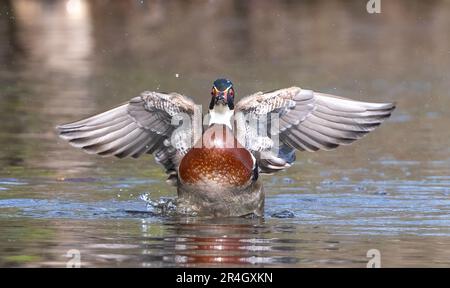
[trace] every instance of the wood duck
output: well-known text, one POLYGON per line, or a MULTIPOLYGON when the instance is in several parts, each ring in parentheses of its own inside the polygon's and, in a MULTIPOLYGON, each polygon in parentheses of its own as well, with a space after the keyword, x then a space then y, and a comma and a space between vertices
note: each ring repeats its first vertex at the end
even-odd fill
POLYGON ((390 116, 395 107, 394 103, 374 103, 362 102, 294 87, 252 94, 235 103, 235 90, 231 81, 227 79, 217 79, 213 84, 209 109, 204 125, 186 121, 202 115, 201 110, 190 98, 176 93, 146 92, 115 108, 89 118, 57 127, 58 134, 73 146, 82 149, 88 153, 109 156, 137 158, 145 153, 154 154, 156 161, 165 167, 170 182, 178 187, 178 211, 195 214, 220 217, 233 216, 243 216, 248 214, 263 215, 264 193, 258 174, 269 174, 289 168, 295 160, 295 151, 331 150, 341 145, 348 145, 373 130, 390 116), (259 129, 262 125, 269 129, 259 129))

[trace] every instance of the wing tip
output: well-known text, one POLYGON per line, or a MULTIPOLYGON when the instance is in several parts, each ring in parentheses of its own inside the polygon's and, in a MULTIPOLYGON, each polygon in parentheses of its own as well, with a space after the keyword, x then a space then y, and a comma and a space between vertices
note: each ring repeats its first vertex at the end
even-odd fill
POLYGON ((54 130, 59 133, 63 132, 64 130, 68 129, 67 125, 69 124, 59 124, 55 126, 54 125, 54 130))
POLYGON ((369 103, 372 104, 379 106, 375 108, 370 108, 367 110, 375 111, 379 110, 388 111, 393 111, 397 106, 397 104, 394 100, 394 102, 376 103, 369 103))
POLYGON ((387 103, 382 103, 380 104, 384 106, 383 107, 372 111, 383 111, 386 113, 383 115, 379 115, 382 116, 377 126, 389 118, 397 107, 397 103, 395 102, 389 102, 387 103))

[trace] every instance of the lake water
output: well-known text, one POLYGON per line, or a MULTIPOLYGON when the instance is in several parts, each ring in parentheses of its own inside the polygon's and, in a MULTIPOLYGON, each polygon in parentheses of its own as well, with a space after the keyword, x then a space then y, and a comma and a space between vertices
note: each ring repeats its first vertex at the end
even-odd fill
POLYGON ((25 267, 66 267, 68 250, 80 251, 81 266, 158 267, 264 266, 271 267, 366 267, 368 250, 376 249, 381 253, 381 267, 450 266, 450 3, 446 1, 382 1, 382 14, 367 14, 364 1, 197 1, 190 3, 183 1, 64 1, 0 0, 0 266, 25 267), (318 91, 374 102, 396 101, 398 106, 393 116, 378 129, 360 141, 330 152, 298 153, 296 164, 287 171, 271 176, 263 176, 267 199, 264 219, 202 219, 162 215, 147 205, 145 198, 166 203, 176 196, 176 190, 166 185, 163 171, 150 156, 121 160, 87 155, 57 138, 53 127, 108 109, 146 90, 175 91, 188 95, 206 107, 212 81, 224 75, 234 81, 238 98, 253 92, 297 85, 318 91))

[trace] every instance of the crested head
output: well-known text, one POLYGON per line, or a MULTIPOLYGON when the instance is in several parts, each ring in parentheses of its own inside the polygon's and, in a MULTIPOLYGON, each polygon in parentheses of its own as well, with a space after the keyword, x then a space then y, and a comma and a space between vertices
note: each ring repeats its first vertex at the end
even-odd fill
POLYGON ((223 78, 218 78, 220 79, 216 79, 213 83, 213 87, 215 87, 220 91, 224 91, 230 87, 234 86, 233 85, 231 81, 227 79, 223 78))
POLYGON ((212 98, 210 103, 209 110, 213 109, 217 105, 227 105, 230 110, 234 110, 234 97, 235 93, 233 85, 231 81, 227 79, 219 78, 213 82, 213 85, 211 93, 212 98))

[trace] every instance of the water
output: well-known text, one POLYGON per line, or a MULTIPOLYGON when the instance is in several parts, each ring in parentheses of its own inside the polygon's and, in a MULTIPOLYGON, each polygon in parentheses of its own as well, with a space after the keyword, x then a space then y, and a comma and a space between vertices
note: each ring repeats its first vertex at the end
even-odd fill
POLYGON ((169 2, 61 1, 1 0, 0 8, 0 266, 27 267, 66 267, 68 250, 80 250, 82 266, 158 267, 226 266, 313 267, 366 267, 368 249, 379 249, 382 267, 450 266, 450 118, 450 3, 443 1, 428 3, 405 1, 385 1, 380 15, 366 14, 364 1, 349 2, 319 1, 300 3, 289 1, 256 1, 245 4, 237 1, 201 1, 195 5, 181 1, 169 2), (355 144, 331 152, 297 153, 297 163, 287 171, 273 176, 263 176, 267 198, 264 218, 213 219, 178 216, 147 205, 146 198, 164 205, 176 197, 176 190, 166 185, 163 171, 150 156, 121 160, 91 156, 74 149, 56 137, 53 126, 111 108, 145 90, 177 91, 192 96, 199 104, 208 105, 211 82, 222 75, 234 80, 238 98, 252 92, 296 85, 367 101, 397 101, 398 107, 392 117, 377 130, 355 144))

